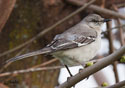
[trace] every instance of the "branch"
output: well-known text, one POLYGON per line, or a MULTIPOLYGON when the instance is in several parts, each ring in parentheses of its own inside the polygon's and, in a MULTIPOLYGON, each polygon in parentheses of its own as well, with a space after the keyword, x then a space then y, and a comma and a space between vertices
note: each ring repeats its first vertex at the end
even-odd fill
MULTIPOLYGON (((47 61, 41 64, 33 66, 33 67, 27 69, 27 70, 32 69, 39 68, 53 63, 59 60, 57 59, 53 59, 48 61, 47 61)), ((18 75, 19 74, 12 74, 11 77, 10 77, 4 81, 7 81, 18 75)), ((46 71, 47 69, 50 70, 52 69, 48 69, 48 68, 47 66, 46 71)), ((46 69, 41 69, 41 70, 45 70, 46 69)), ((23 71, 25 72, 24 69, 23 71)), ((5 76, 7 75, 2 75, 5 76)), ((18 71, 20 71, 19 69, 18 71)), ((3 72, 2 74, 4 74, 3 72)), ((57 67, 57 69, 58 69, 58 68, 57 67)), ((11 71, 11 73, 12 73, 12 72, 11 71)), ((5 72, 5 74, 6 74, 6 73, 5 72)), ((0 75, 1 75, 1 74, 0 73, 0 75)))
MULTIPOLYGON (((94 5, 91 5, 87 8, 97 12, 102 14, 109 15, 112 17, 112 16, 118 18, 125 19, 125 15, 121 14, 120 14, 117 12, 104 8, 102 8, 98 6, 94 5)), ((67 0, 68 2, 78 6, 80 6, 84 4, 82 0, 81 1, 79 0, 67 0)))
POLYGON ((110 86, 104 88, 122 88, 120 87, 125 86, 125 80, 124 80, 120 82, 110 86))
MULTIPOLYGON (((120 40, 120 42, 122 47, 125 43, 124 41, 123 28, 121 27, 119 27, 120 40)), ((116 21, 117 21, 117 25, 121 26, 122 25, 119 18, 117 18, 116 21)), ((113 5, 114 10, 117 12, 118 12, 118 7, 115 5, 113 5)))
MULTIPOLYGON (((111 30, 119 28, 124 28, 125 26, 125 24, 122 25, 113 27, 111 29, 107 29, 107 30, 111 30)), ((104 31, 100 34, 104 34, 104 36, 107 32, 108 31, 104 31)))
MULTIPOLYGON (((114 52, 115 51, 114 48, 113 43, 114 37, 111 30, 110 30, 112 25, 112 21, 108 22, 107 23, 107 28, 108 34, 109 48, 110 49, 109 54, 114 52)), ((113 65, 113 69, 115 77, 115 82, 119 82, 118 71, 117 66, 117 62, 115 62, 111 65, 113 65)))
POLYGON ((46 34, 46 33, 50 31, 56 27, 64 22, 75 15, 82 11, 86 8, 91 4, 95 2, 97 0, 91 0, 91 1, 85 4, 77 10, 72 13, 64 18, 53 25, 47 28, 42 31, 37 35, 26 42, 10 50, 4 52, 0 54, 0 58, 1 57, 7 54, 15 51, 31 43, 35 40, 39 38, 40 37, 41 37, 46 34))
POLYGON ((24 70, 19 70, 11 72, 9 72, 1 73, 0 76, 1 77, 12 75, 15 75, 24 73, 33 72, 40 71, 51 70, 63 68, 63 66, 51 66, 53 67, 48 67, 36 68, 32 68, 24 70))
POLYGON ((56 59, 52 59, 41 64, 37 65, 36 65, 30 68, 35 68, 42 67, 48 65, 49 65, 56 62, 57 61, 59 60, 55 58, 56 59))
POLYGON ((10 1, 6 0, 0 0, 0 33, 6 23, 14 7, 16 0, 8 0, 10 1))
POLYGON ((92 66, 88 67, 84 69, 79 73, 72 77, 70 79, 59 86, 56 88, 70 88, 71 87, 80 81, 84 79, 94 73, 109 65, 115 61, 119 59, 119 57, 121 57, 124 53, 125 55, 125 46, 123 46, 123 47, 116 51, 112 54, 102 59, 92 66))

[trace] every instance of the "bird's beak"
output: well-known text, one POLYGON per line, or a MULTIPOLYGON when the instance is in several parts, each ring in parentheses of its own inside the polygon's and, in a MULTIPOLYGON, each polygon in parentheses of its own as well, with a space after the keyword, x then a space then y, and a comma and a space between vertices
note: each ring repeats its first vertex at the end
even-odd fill
POLYGON ((111 19, 104 19, 103 22, 107 22, 112 20, 111 19))

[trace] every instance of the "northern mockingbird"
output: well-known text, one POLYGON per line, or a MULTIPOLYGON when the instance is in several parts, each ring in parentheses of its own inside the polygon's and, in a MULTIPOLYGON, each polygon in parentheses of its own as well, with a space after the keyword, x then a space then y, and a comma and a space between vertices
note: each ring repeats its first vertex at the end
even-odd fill
POLYGON ((10 59, 6 62, 11 62, 25 58, 30 57, 35 55, 44 54, 50 54, 57 58, 65 65, 71 66, 76 65, 78 65, 90 60, 96 55, 98 50, 99 50, 101 43, 101 25, 105 22, 110 21, 110 20, 102 18, 100 15, 95 14, 91 14, 86 17, 80 22, 74 26, 62 33, 63 34, 56 35, 52 42, 49 44, 44 48, 40 50, 29 53, 19 56, 10 59))

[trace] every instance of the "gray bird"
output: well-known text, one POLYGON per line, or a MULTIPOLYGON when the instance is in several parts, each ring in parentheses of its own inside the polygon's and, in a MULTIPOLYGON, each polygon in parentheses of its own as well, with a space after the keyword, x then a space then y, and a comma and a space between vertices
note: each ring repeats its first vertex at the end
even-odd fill
POLYGON ((91 14, 86 17, 80 22, 74 26, 62 33, 63 34, 56 35, 52 42, 49 44, 44 48, 40 50, 29 53, 19 56, 12 58, 6 61, 6 63, 11 62, 25 58, 41 54, 48 54, 52 55, 57 58, 65 65, 71 66, 78 65, 79 65, 85 62, 90 60, 94 57, 96 56, 97 52, 100 48, 101 44, 101 27, 104 22, 110 21, 109 19, 105 19, 100 16, 100 15, 95 14, 91 14))

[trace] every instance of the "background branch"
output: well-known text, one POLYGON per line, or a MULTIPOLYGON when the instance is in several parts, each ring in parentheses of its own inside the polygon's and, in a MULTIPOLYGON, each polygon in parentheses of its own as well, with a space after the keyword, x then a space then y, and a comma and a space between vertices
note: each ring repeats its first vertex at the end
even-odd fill
MULTIPOLYGON (((109 48, 110 52, 109 50, 109 54, 113 53, 115 51, 114 48, 113 44, 114 36, 112 33, 112 30, 110 30, 112 26, 112 21, 108 22, 107 23, 107 28, 108 34, 109 48)), ((115 82, 119 82, 118 71, 117 67, 117 63, 116 60, 113 64, 113 69, 115 77, 115 82)))
MULTIPOLYGON (((109 15, 111 16, 109 17, 113 17, 118 18, 125 19, 125 15, 120 14, 114 11, 104 8, 100 8, 99 6, 95 5, 91 5, 87 8, 90 9, 101 14, 105 14, 106 16, 109 15)), ((80 6, 84 4, 85 3, 81 0, 67 0, 68 2, 74 5, 80 6)))
POLYGON ((8 0, 10 1, 6 0, 0 0, 0 33, 6 23, 14 7, 16 0, 8 0))
POLYGON ((122 88, 120 87, 125 86, 125 80, 124 80, 120 82, 110 86, 108 87, 104 87, 107 88, 122 88))
MULTIPOLYGON (((45 70, 45 69, 43 68, 44 66, 49 65, 59 60, 58 59, 52 59, 52 60, 50 60, 38 65, 36 65, 32 67, 25 70, 19 70, 15 72, 19 72, 18 74, 14 74, 14 72, 1 73, 3 74, 3 76, 8 76, 4 74, 8 74, 8 75, 11 75, 8 79, 6 79, 4 82, 5 82, 15 77, 15 76, 17 76, 18 74, 20 74, 20 71, 23 71, 25 73, 27 72, 27 70, 31 70, 31 69, 34 69, 34 71, 40 71, 40 69, 41 69, 41 71, 45 70), (40 68, 39 70, 34 68, 40 68), (12 75, 11 74, 12 74, 12 75)), ((49 67, 46 67, 46 70, 48 69, 48 70, 53 70, 53 69, 51 69, 49 67)), ((56 68, 54 67, 56 69, 57 68, 58 70, 60 67, 58 68, 57 66, 56 68)), ((4 67, 5 67, 6 65, 4 67)), ((8 65, 7 66, 8 66, 8 65)), ((33 71, 32 71, 33 72, 33 71)), ((1 74, 0 74, 1 75, 1 74)))
POLYGON ((59 69, 63 67, 64 66, 52 66, 50 67, 35 68, 32 68, 24 70, 19 70, 11 72, 9 72, 1 73, 0 76, 1 77, 12 75, 17 75, 18 74, 32 72, 41 71, 50 70, 59 69))

